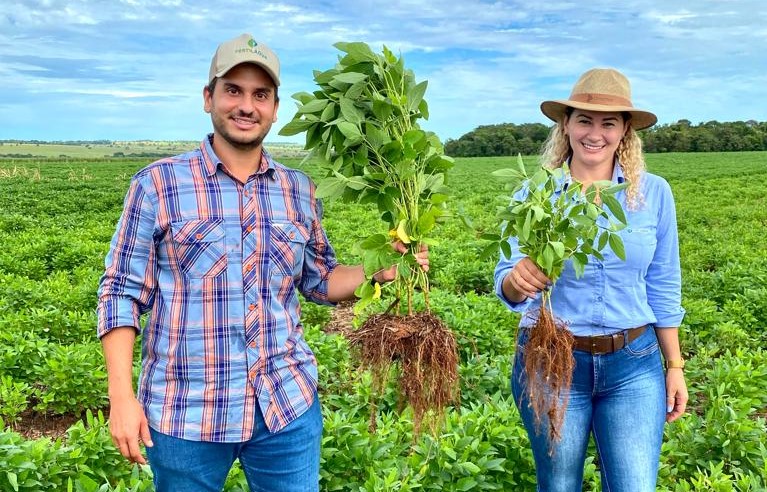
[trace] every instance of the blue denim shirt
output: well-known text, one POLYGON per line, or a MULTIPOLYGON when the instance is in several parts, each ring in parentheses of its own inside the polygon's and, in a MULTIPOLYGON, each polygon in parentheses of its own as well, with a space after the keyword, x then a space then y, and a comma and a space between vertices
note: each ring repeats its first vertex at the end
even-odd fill
MULTIPOLYGON (((615 194, 626 213, 628 226, 619 232, 625 245, 626 261, 620 260, 608 246, 603 251, 604 261, 590 256, 583 276, 577 279, 571 261, 567 261, 560 277, 552 287, 551 303, 555 316, 566 322, 573 335, 586 336, 608 334, 650 323, 659 327, 678 327, 686 313, 681 306, 681 275, 675 205, 669 184, 662 177, 644 172, 640 186, 645 202, 636 210, 627 210, 625 189, 615 194)), ((524 256, 520 253, 516 238, 511 238, 512 255, 510 259, 502 256, 496 267, 494 276, 496 295, 513 311, 524 313, 520 322, 521 327, 533 326, 541 301, 541 296, 518 303, 510 302, 502 293, 502 280, 524 256)), ((618 184, 624 180, 621 167, 616 163, 612 181, 618 184)))

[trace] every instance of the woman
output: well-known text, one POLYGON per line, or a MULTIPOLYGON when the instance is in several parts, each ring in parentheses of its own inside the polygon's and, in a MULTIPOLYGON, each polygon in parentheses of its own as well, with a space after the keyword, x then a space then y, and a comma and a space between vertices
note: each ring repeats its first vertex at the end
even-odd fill
POLYGON ((652 126, 658 120, 654 114, 632 107, 629 80, 614 69, 592 69, 581 75, 568 100, 544 101, 540 107, 545 116, 556 122, 545 145, 542 160, 544 166, 560 167, 567 161, 572 179, 583 183, 583 189, 596 180, 629 181, 629 186, 616 195, 626 213, 628 226, 619 232, 625 245, 625 263, 607 248, 601 261, 591 255, 583 277, 576 279, 574 268, 569 263, 554 286, 533 261, 520 253, 515 240, 511 239, 512 257, 500 259, 495 272, 496 293, 510 309, 524 314, 520 323, 519 340, 512 376, 512 390, 533 448, 539 491, 581 491, 583 470, 590 433, 596 442, 603 490, 634 492, 655 490, 664 423, 673 421, 684 413, 688 397, 677 331, 685 313, 680 304, 681 279, 674 203, 669 184, 663 179, 646 171, 637 131, 652 126), (527 378, 523 359, 528 329, 533 325, 540 303, 540 291, 552 287, 552 310, 575 336, 573 355, 575 362, 560 439, 550 443, 545 420, 537 426, 525 390, 527 378))

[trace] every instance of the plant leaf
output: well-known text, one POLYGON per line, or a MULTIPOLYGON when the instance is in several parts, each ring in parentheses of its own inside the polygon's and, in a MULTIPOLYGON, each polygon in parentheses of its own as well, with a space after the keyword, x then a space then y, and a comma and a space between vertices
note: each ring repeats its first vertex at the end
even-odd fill
POLYGON ((424 81, 410 88, 407 93, 407 98, 408 110, 411 112, 415 112, 418 108, 424 96, 428 83, 428 81, 424 81))
POLYGON ((278 134, 282 136, 291 136, 305 131, 309 128, 316 123, 302 119, 294 119, 288 123, 280 130, 278 134))
POLYGON ((610 247, 613 251, 620 259, 625 261, 625 252, 624 245, 622 239, 619 234, 609 234, 609 238, 608 240, 610 247))
POLYGON ((319 182, 316 189, 315 196, 320 199, 337 197, 341 195, 346 187, 346 184, 341 180, 335 177, 328 177, 319 182))

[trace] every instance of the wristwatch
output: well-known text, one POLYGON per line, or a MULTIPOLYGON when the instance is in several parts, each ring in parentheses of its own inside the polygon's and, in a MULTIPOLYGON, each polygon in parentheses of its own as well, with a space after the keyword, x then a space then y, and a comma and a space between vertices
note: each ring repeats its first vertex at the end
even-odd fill
POLYGON ((685 360, 683 359, 678 359, 674 360, 666 360, 666 369, 676 368, 683 369, 685 366, 685 360))

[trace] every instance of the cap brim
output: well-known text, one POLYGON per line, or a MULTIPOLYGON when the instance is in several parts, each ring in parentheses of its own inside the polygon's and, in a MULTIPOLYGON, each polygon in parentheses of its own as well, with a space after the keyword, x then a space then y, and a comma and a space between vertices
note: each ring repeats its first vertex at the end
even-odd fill
MULTIPOLYGON (((215 73, 214 75, 217 79, 225 75, 225 74, 236 66, 245 63, 249 63, 257 66, 263 69, 272 79, 276 87, 279 87, 280 83, 279 77, 275 74, 271 68, 264 64, 257 61, 247 60, 236 63, 232 66, 224 68, 215 73)), ((211 79, 212 82, 212 76, 211 79)))
POLYGON ((554 100, 542 102, 540 107, 543 114, 553 121, 558 122, 566 112, 568 107, 587 111, 606 112, 627 112, 632 115, 631 122, 631 126, 636 130, 641 130, 653 126, 657 121, 657 117, 653 113, 628 106, 611 106, 567 100, 554 100))

